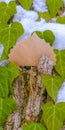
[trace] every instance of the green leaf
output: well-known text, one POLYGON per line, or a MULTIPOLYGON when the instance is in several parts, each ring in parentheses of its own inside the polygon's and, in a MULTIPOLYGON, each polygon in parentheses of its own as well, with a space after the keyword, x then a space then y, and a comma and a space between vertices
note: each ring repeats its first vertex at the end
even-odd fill
POLYGON ((11 63, 7 64, 6 68, 8 73, 8 79, 9 83, 10 93, 13 93, 13 89, 12 84, 15 78, 19 76, 20 72, 18 67, 13 63, 9 62, 11 63))
POLYGON ((46 5, 47 3, 50 13, 51 17, 57 16, 56 15, 58 12, 61 6, 62 8, 63 4, 63 1, 61 0, 46 0, 46 5))
POLYGON ((42 124, 38 123, 28 123, 28 124, 23 126, 23 130, 46 130, 43 126, 42 124))
POLYGON ((62 51, 55 50, 57 61, 56 65, 55 66, 56 71, 60 74, 58 75, 61 75, 64 79, 65 77, 65 59, 64 61, 65 57, 65 50, 60 50, 62 51))
POLYGON ((4 60, 8 59, 8 55, 5 53, 5 49, 2 53, 2 56, 0 58, 0 62, 4 61, 4 60))
POLYGON ((1 99, 0 97, 0 126, 2 126, 6 120, 9 114, 10 115, 14 110, 18 109, 17 108, 15 100, 11 99, 1 99))
POLYGON ((43 35, 46 42, 50 43, 50 45, 52 45, 55 39, 55 37, 52 31, 48 30, 47 30, 43 32, 43 35))
POLYGON ((1 67, 0 65, 0 98, 7 98, 9 93, 8 80, 8 73, 5 67, 1 67))
POLYGON ((21 5, 22 5, 24 9, 29 10, 30 9, 33 2, 33 0, 18 0, 21 5))
POLYGON ((49 43, 51 45, 52 45, 55 39, 55 37, 52 31, 48 30, 47 30, 43 32, 36 32, 38 36, 42 39, 46 39, 44 40, 49 43))
POLYGON ((9 94, 9 90, 10 88, 10 92, 12 95, 13 91, 12 83, 17 76, 19 76, 20 72, 19 73, 19 68, 13 63, 9 62, 11 63, 8 63, 6 67, 4 67, 0 66, 0 98, 7 98, 9 94))
POLYGON ((0 24, 0 41, 4 46, 4 50, 6 54, 7 55, 10 48, 13 47, 13 46, 16 42, 18 38, 22 35, 24 31, 22 25, 21 24, 17 22, 14 22, 10 25, 0 24))
POLYGON ((61 24, 65 24, 65 16, 63 17, 58 17, 56 21, 56 22, 61 24))
POLYGON ((1 128, 0 126, 0 130, 3 130, 2 126, 1 128))
POLYGON ((49 75, 44 75, 46 76, 43 76, 42 82, 46 89, 50 97, 52 97, 53 100, 56 101, 56 98, 59 90, 63 82, 63 79, 59 76, 55 76, 53 77, 49 75))
POLYGON ((12 2, 9 2, 9 4, 3 3, 5 2, 0 2, 0 23, 7 23, 12 16, 16 13, 16 3, 14 1, 10 1, 12 2))
POLYGON ((38 13, 39 17, 40 18, 44 18, 47 22, 52 19, 51 18, 51 17, 49 12, 42 12, 44 13, 40 12, 38 13))
POLYGON ((44 38, 43 32, 36 31, 36 33, 41 39, 45 39, 44 38))
POLYGON ((48 103, 46 103, 46 104, 42 106, 43 116, 44 121, 48 130, 60 130, 61 126, 62 128, 63 122, 65 119, 65 103, 64 102, 56 104, 54 104, 50 102, 48 103))

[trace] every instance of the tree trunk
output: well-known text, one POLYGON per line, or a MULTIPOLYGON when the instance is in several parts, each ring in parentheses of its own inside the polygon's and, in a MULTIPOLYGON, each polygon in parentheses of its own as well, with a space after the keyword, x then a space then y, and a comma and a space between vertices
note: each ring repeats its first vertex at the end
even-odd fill
POLYGON ((50 57, 44 56, 40 59, 40 61, 37 67, 21 67, 20 70, 20 76, 16 79, 15 80, 13 84, 14 94, 16 96, 12 97, 15 98, 18 108, 18 110, 11 114, 8 118, 4 126, 4 129, 2 130, 21 130, 21 126, 26 123, 34 121, 35 122, 39 122, 39 121, 41 118, 41 108, 42 104, 44 104, 47 100, 47 94, 45 89, 43 85, 42 86, 41 78, 42 80, 42 75, 47 74, 51 74, 52 72, 53 66, 53 62, 48 58, 50 57))

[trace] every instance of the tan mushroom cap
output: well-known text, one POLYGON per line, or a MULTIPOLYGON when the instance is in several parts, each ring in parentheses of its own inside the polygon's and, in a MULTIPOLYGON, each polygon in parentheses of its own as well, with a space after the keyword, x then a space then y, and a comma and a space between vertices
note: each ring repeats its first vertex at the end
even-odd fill
POLYGON ((43 56, 41 55, 46 55, 50 57, 50 58, 53 62, 55 65, 56 59, 56 55, 55 55, 51 46, 43 40, 41 39, 34 33, 33 35, 29 37, 29 38, 17 43, 10 51, 9 57, 9 61, 16 63, 18 66, 37 66, 41 57, 43 56))

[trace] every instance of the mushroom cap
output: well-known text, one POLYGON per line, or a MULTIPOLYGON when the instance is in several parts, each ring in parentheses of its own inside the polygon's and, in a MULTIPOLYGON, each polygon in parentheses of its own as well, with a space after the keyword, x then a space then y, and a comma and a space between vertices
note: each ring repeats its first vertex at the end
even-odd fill
POLYGON ((18 66, 37 66, 41 57, 43 56, 41 55, 46 55, 52 60, 55 65, 56 61, 56 56, 53 51, 52 47, 42 39, 39 38, 36 34, 37 33, 33 33, 32 36, 31 36, 28 38, 22 41, 17 43, 10 51, 9 57, 9 61, 16 63, 18 66))

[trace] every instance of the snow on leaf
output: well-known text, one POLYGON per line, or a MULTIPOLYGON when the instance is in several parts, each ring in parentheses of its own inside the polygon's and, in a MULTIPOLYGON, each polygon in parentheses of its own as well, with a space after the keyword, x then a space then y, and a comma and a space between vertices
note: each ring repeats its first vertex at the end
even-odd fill
POLYGON ((21 24, 17 22, 14 22, 10 25, 0 24, 0 41, 4 46, 4 50, 7 56, 9 50, 16 42, 18 38, 22 35, 24 31, 22 25, 21 24))
POLYGON ((30 123, 26 125, 23 125, 23 130, 46 130, 41 123, 30 123))
POLYGON ((18 0, 19 2, 23 7, 24 8, 28 10, 30 9, 32 4, 33 0, 18 0))
POLYGON ((1 67, 0 65, 0 98, 7 98, 9 93, 8 82, 8 73, 5 67, 1 67))
POLYGON ((15 64, 10 62, 11 63, 8 63, 6 67, 8 74, 8 79, 9 83, 10 93, 12 93, 13 92, 12 83, 16 77, 18 77, 20 73, 19 69, 15 64))
POLYGON ((56 98, 59 90, 63 82, 63 79, 59 76, 55 76, 53 77, 49 75, 44 75, 46 76, 43 76, 42 82, 46 89, 50 97, 52 97, 53 100, 56 101, 56 98))
POLYGON ((7 4, 4 2, 0 2, 0 23, 7 23, 12 16, 16 13, 16 3, 13 1, 12 1, 8 4, 7 4))
POLYGON ((0 98, 0 126, 2 126, 6 120, 9 114, 10 115, 14 110, 18 109, 17 108, 15 100, 11 99, 4 99, 0 98))
POLYGON ((52 17, 56 16, 57 13, 61 6, 62 8, 63 4, 63 1, 61 0, 46 0, 46 3, 48 6, 51 16, 52 17))
POLYGON ((65 119, 65 103, 64 102, 62 103, 54 104, 50 102, 48 103, 46 103, 46 104, 42 106, 43 115, 42 116, 46 125, 47 129, 50 130, 60 130, 61 126, 62 128, 63 122, 65 119))
MULTIPOLYGON (((62 51, 55 50, 57 61, 56 65, 55 66, 56 71, 64 78, 65 78, 65 59, 64 61, 65 57, 65 50, 60 50, 62 51)), ((61 44, 62 44, 62 43, 61 42, 61 44)))

